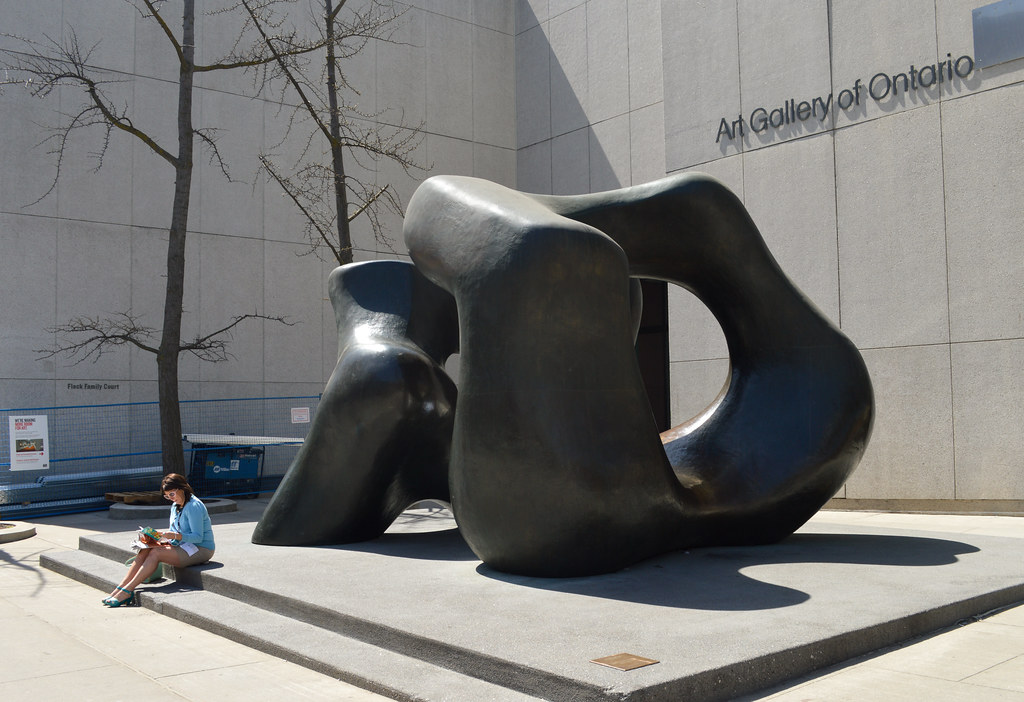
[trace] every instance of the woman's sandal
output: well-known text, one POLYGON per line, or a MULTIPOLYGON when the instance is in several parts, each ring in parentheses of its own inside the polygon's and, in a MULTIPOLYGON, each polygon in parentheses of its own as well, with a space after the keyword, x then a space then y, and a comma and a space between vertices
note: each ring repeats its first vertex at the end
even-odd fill
POLYGON ((116 600, 116 590, 124 590, 119 586, 115 586, 115 592, 103 598, 100 602, 104 605, 109 605, 110 602, 116 600))
POLYGON ((128 590, 117 585, 117 590, 128 593, 130 595, 124 600, 119 600, 114 596, 109 597, 104 600, 103 604, 109 607, 115 607, 132 605, 135 601, 134 596, 134 591, 128 590))

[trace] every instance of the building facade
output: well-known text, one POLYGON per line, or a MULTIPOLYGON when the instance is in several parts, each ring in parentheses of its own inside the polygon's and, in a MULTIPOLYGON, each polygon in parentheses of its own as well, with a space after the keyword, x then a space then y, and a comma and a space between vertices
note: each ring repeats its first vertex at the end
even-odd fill
MULTIPOLYGON (((1019 0, 911 0, 897 4, 880 0, 415 0, 404 19, 400 44, 373 46, 352 74, 370 114, 389 106, 425 128, 421 152, 432 173, 475 175, 530 192, 571 194, 619 188, 690 170, 716 176, 741 197, 783 270, 861 349, 873 378, 877 410, 873 439, 861 465, 838 496, 848 506, 1024 511, 1024 231, 1024 138, 1017 124, 1024 101, 1024 58, 995 31, 1021 20, 1019 0)), ((95 364, 67 365, 65 358, 38 361, 33 351, 52 343, 43 330, 73 316, 132 308, 154 316, 162 303, 161 271, 171 175, 155 158, 127 140, 113 141, 102 171, 93 174, 85 160, 68 158, 54 194, 28 208, 53 180, 52 165, 37 148, 45 105, 8 86, 0 100, 0 300, 0 407, 155 399, 155 364, 142 353, 109 354, 95 364), (85 381, 101 390, 74 389, 85 381)), ((254 307, 301 322, 293 328, 255 322, 234 334, 231 363, 185 363, 182 397, 205 398, 319 393, 335 362, 334 328, 324 284, 331 265, 298 255, 301 222, 273 186, 255 179, 254 145, 280 142, 280 111, 273 101, 248 95, 245 81, 216 80, 200 86, 196 120, 217 127, 237 182, 226 182, 204 161, 195 184, 187 308, 193 331, 254 307)), ((62 21, 103 40, 96 61, 122 76, 138 109, 167 132, 173 127, 172 77, 152 26, 116 1, 45 0, 0 5, 0 22, 22 34, 59 33, 62 21)), ((671 420, 676 424, 698 413, 715 397, 728 376, 728 352, 716 321, 690 292, 670 286, 668 296, 671 420)), ((364 229, 357 242, 357 260, 401 256, 400 220, 390 222, 398 253, 378 245, 364 229)), ((200 41, 211 52, 231 31, 208 19, 200 41)), ((384 169, 407 199, 417 181, 384 169)), ((55 98, 67 110, 75 98, 67 90, 55 98)))
MULTIPOLYGON (((41 101, 15 85, 7 85, 0 100, 0 298, 4 301, 0 315, 0 407, 30 407, 156 400, 156 364, 152 354, 124 348, 74 366, 66 356, 40 360, 37 350, 51 347, 55 339, 44 331, 79 315, 105 315, 130 309, 149 327, 161 328, 167 236, 173 191, 174 169, 133 137, 114 133, 99 171, 90 155, 101 147, 102 131, 89 129, 73 136, 53 193, 32 205, 53 183, 56 165, 40 142, 49 134, 45 128, 82 104, 82 91, 68 87, 41 101)), ((250 321, 233 330, 229 362, 203 363, 183 355, 180 375, 182 400, 319 394, 334 367, 337 347, 333 313, 326 298, 326 278, 336 264, 307 254, 302 217, 278 187, 257 171, 260 150, 279 155, 282 163, 305 146, 309 128, 299 127, 282 143, 290 111, 276 102, 277 94, 254 96, 252 75, 236 71, 197 75, 193 115, 196 126, 216 129, 217 144, 233 180, 228 181, 200 146, 195 152, 182 339, 225 326, 235 315, 255 312, 286 317, 294 326, 250 321)), ((371 44, 344 65, 361 113, 389 128, 395 124, 424 125, 416 160, 431 167, 428 172, 408 175, 398 166, 382 161, 379 179, 395 186, 404 202, 429 172, 466 174, 515 186, 514 99, 514 11, 505 0, 419 4, 401 16, 393 43, 371 44)), ((0 27, 24 38, 58 37, 72 26, 82 47, 96 46, 91 58, 111 93, 129 107, 133 122, 175 151, 177 57, 155 23, 121 0, 43 0, 0 3, 0 27)), ((197 2, 197 62, 212 61, 228 53, 238 34, 239 14, 207 14, 231 2, 197 2)), ((378 242, 367 224, 358 221, 353 238, 355 260, 401 256, 401 217, 386 216, 391 243, 378 242)), ((164 3, 166 15, 180 24, 181 2, 164 3)), ((3 36, 0 47, 23 50, 24 44, 3 36)), ((300 22, 308 5, 295 5, 300 22)))
MULTIPOLYGON (((874 380, 878 416, 868 454, 839 496, 864 506, 880 499, 923 508, 1019 508, 1024 495, 1021 422, 1024 418, 1024 384, 1018 379, 1024 356, 1024 265, 1020 256, 1023 138, 1013 125, 1024 100, 1024 62, 1020 58, 982 67, 974 52, 992 52, 984 37, 974 37, 974 11, 984 3, 949 0, 893 3, 865 1, 550 2, 521 5, 517 24, 518 187, 565 193, 639 183, 669 173, 698 169, 722 180, 742 198, 784 271, 861 348, 874 380)), ((728 354, 718 326, 699 302, 683 290, 670 290, 672 409, 674 423, 695 414, 717 394, 728 374, 728 354)))

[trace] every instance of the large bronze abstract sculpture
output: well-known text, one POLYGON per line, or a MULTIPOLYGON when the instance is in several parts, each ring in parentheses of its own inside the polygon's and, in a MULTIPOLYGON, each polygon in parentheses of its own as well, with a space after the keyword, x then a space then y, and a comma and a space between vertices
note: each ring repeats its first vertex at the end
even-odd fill
POLYGON ((783 538, 803 524, 840 488, 866 449, 873 418, 872 389, 863 361, 855 346, 809 303, 780 270, 738 198, 706 175, 691 174, 612 192, 568 197, 528 195, 473 178, 437 177, 423 183, 409 202, 404 235, 415 266, 393 262, 367 263, 336 270, 330 294, 339 318, 340 356, 309 437, 253 535, 256 543, 299 545, 348 542, 378 536, 411 500, 430 497, 450 500, 463 537, 483 562, 502 571, 541 576, 572 576, 609 572, 660 553, 693 546, 769 543, 783 538), (635 277, 679 283, 703 301, 721 324, 731 356, 730 376, 720 396, 701 415, 658 436, 633 349, 639 306, 635 277), (458 347, 461 355, 458 399, 440 364, 458 347), (390 286, 396 278, 408 282, 389 297, 369 290, 390 286))
POLYGON ((451 296, 425 279, 411 264, 398 261, 376 261, 339 267, 329 277, 329 291, 339 333, 339 357, 305 441, 254 532, 253 542, 291 545, 345 543, 370 539, 382 534, 403 510, 420 499, 433 498, 449 501, 447 471, 456 393, 454 384, 440 365, 457 350, 458 334, 455 304, 451 296))

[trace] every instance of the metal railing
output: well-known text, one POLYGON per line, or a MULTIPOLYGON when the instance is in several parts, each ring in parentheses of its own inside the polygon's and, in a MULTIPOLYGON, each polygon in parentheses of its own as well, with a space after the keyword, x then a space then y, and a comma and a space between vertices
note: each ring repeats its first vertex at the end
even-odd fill
MULTIPOLYGON (((107 508, 107 493, 157 490, 162 476, 159 414, 157 402, 0 409, 0 517, 14 518, 107 508)), ((307 432, 319 401, 319 396, 182 401, 181 410, 186 474, 200 496, 251 494, 274 489, 289 466, 307 432), (215 436, 215 445, 195 440, 215 436), (255 457, 257 465, 242 463, 255 457), (254 446, 252 438, 265 442, 254 446)))

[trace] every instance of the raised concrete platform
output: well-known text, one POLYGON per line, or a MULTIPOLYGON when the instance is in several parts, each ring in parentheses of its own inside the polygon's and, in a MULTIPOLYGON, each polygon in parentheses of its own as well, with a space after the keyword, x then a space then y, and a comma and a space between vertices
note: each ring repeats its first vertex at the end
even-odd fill
MULTIPOLYGON (((447 512, 410 512, 382 539, 347 548, 282 548, 251 545, 252 522, 215 526, 218 549, 213 563, 179 574, 179 582, 145 586, 142 605, 400 700, 721 700, 765 689, 778 683, 1024 599, 1024 564, 1021 534, 943 531, 941 517, 912 515, 881 521, 855 513, 821 513, 791 539, 769 547, 704 549, 672 554, 608 576, 559 580, 506 576, 481 565, 462 541, 447 512), (626 652, 658 660, 657 664, 625 672, 593 664, 591 659, 626 652)), ((42 565, 107 590, 122 575, 130 533, 83 537, 79 551, 42 555, 42 565)))
MULTIPOLYGON (((108 515, 109 519, 124 520, 135 520, 148 523, 158 519, 158 524, 162 524, 168 520, 169 508, 169 503, 149 505, 114 503, 109 506, 108 515)), ((230 499, 222 498, 202 498, 209 514, 214 515, 237 511, 238 507, 236 502, 230 499)))
POLYGON ((30 524, 18 522, 9 521, 0 523, 0 544, 16 541, 32 537, 36 534, 35 527, 30 524))

